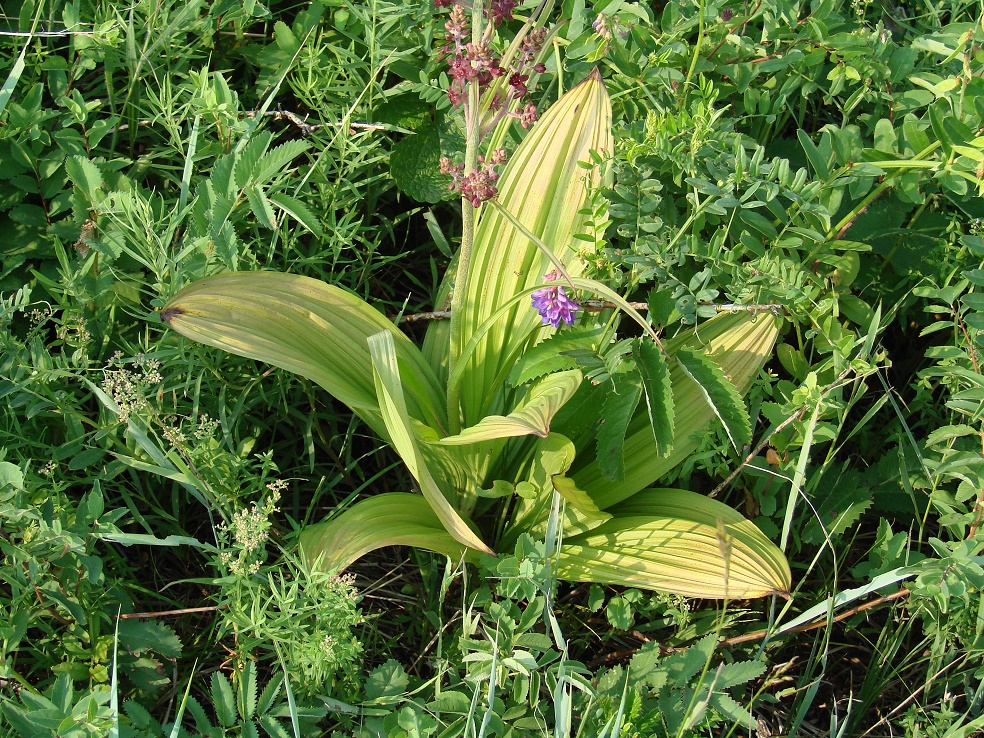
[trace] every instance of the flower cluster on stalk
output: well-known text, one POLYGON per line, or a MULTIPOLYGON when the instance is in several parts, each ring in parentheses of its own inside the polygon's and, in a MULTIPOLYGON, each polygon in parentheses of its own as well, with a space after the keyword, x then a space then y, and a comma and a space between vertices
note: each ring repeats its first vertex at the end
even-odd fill
POLYGON ((463 198, 469 200, 473 206, 477 207, 483 202, 494 198, 498 192, 496 186, 499 176, 494 167, 505 163, 506 155, 505 149, 495 149, 487 160, 482 154, 478 158, 478 169, 464 175, 464 166, 454 164, 450 158, 442 157, 440 161, 440 170, 442 174, 450 175, 453 179, 448 188, 452 191, 460 191, 463 198))
MULTIPOLYGON (((546 65, 536 61, 548 36, 545 28, 530 29, 524 36, 512 57, 505 63, 495 50, 492 43, 496 28, 504 22, 513 20, 512 12, 518 4, 517 0, 492 0, 484 4, 484 15, 488 22, 480 39, 472 38, 469 9, 464 0, 434 0, 437 8, 450 8, 441 56, 447 60, 451 81, 447 95, 454 108, 465 108, 466 120, 479 112, 467 108, 469 84, 476 82, 481 96, 492 96, 487 105, 489 120, 482 120, 481 131, 483 136, 505 117, 517 118, 524 128, 528 128, 538 119, 536 106, 527 101, 531 75, 543 73, 546 65), (504 77, 507 84, 494 88, 493 81, 504 77)), ((476 207, 498 194, 495 185, 498 176, 491 167, 504 163, 505 155, 496 150, 487 162, 480 159, 479 169, 465 174, 462 167, 445 158, 441 160, 441 172, 452 176, 451 191, 458 191, 476 207)))
MULTIPOLYGON (((575 321, 575 313, 581 307, 568 297, 564 287, 560 285, 553 285, 535 291, 531 294, 533 307, 539 312, 544 325, 549 324, 558 329, 562 323, 569 325, 575 321)), ((545 280, 554 281, 559 278, 558 272, 553 270, 542 276, 545 280)))

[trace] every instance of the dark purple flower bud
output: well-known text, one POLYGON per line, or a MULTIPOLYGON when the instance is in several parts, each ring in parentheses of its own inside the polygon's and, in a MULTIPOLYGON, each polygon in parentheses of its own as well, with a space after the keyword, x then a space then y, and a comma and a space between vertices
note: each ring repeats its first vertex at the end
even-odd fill
POLYGON ((720 14, 722 21, 727 22, 731 20, 734 15, 734 11, 730 8, 724 8, 720 14))
MULTIPOLYGON (((568 297, 563 286, 557 285, 543 288, 532 293, 532 304, 541 316, 543 324, 549 324, 558 329, 562 323, 569 325, 575 321, 575 313, 580 307, 568 297)), ((559 276, 555 270, 543 275, 543 278, 552 281, 556 280, 559 276)))

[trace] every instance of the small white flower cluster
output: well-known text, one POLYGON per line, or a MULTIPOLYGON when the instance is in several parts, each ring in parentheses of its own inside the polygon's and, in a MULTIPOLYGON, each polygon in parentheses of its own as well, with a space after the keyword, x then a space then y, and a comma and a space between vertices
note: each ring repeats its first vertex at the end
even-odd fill
POLYGON ((287 485, 287 481, 277 480, 266 485, 269 494, 261 501, 236 512, 229 525, 220 527, 220 533, 231 534, 232 548, 222 552, 219 557, 222 564, 228 567, 234 576, 247 577, 256 574, 262 565, 265 556, 261 555, 262 549, 269 538, 270 518, 277 510, 277 503, 287 485))
POLYGON ((158 361, 139 354, 129 361, 133 368, 126 367, 127 361, 123 357, 122 352, 117 351, 110 359, 108 368, 104 370, 102 389, 116 401, 120 422, 127 423, 132 412, 149 407, 145 394, 148 388, 163 382, 158 361))

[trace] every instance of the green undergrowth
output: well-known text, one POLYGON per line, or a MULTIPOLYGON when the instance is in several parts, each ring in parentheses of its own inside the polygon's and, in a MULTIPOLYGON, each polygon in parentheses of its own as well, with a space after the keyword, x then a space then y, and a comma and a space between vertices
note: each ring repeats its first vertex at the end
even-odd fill
MULTIPOLYGON (((715 496, 741 511, 788 555, 794 576, 791 599, 719 602, 555 580, 556 526, 476 565, 399 547, 373 553, 340 575, 309 571, 296 549, 298 529, 369 495, 413 488, 397 459, 364 425, 307 380, 182 339, 159 321, 158 310, 183 286, 218 271, 282 270, 314 277, 351 291, 391 318, 445 307, 439 284, 461 236, 460 209, 439 169, 439 157, 461 155, 464 137, 440 51, 447 15, 427 2, 332 2, 30 0, 4 4, 0 26, 0 736, 692 736, 701 735, 972 736, 984 726, 984 337, 984 29, 981 4, 957 0, 896 2, 817 0, 556 3, 544 72, 530 82, 540 111, 597 66, 612 97, 615 150, 575 247, 594 276, 648 309, 650 323, 666 337, 708 319, 724 304, 765 305, 782 318, 777 350, 746 396, 754 440, 738 451, 715 425, 704 430, 693 454, 658 483, 715 496)), ((499 31, 508 40, 536 5, 527 3, 499 31)), ((524 133, 517 124, 503 144, 512 151, 524 133)), ((419 342, 420 323, 404 327, 419 342)))

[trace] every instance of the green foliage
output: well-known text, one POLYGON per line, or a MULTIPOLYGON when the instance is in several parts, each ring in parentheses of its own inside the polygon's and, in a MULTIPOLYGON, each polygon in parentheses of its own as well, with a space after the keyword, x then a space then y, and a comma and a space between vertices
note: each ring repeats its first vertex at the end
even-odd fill
MULTIPOLYGON (((612 98, 612 146, 580 158, 597 166, 598 181, 559 219, 571 229, 556 245, 522 217, 520 223, 589 278, 642 307, 665 349, 597 305, 568 330, 541 330, 523 295, 494 321, 491 343, 516 346, 463 379, 463 432, 446 417, 448 323, 429 325, 421 362, 437 379, 420 395, 416 372, 397 359, 412 437, 439 490, 466 490, 459 510, 500 556, 483 562, 451 537, 392 453, 349 412, 300 379, 174 338, 155 315, 182 286, 221 271, 289 270, 366 301, 359 315, 389 331, 390 317, 448 305, 461 219, 437 160, 464 150, 468 125, 446 96, 445 20, 429 2, 139 2, 131 6, 58 0, 7 6, 0 59, 0 735, 109 735, 118 711, 118 735, 190 735, 589 735, 738 734, 753 712, 774 733, 972 735, 981 728, 981 567, 984 232, 980 6, 960 0, 885 3, 807 0, 559 3, 517 9, 492 43, 505 52, 529 16, 556 27, 536 83, 540 110, 598 65, 612 98), (555 585, 562 552, 594 530, 638 537, 624 516, 668 501, 636 493, 654 480, 691 490, 674 516, 704 511, 701 537, 720 555, 735 547, 706 494, 713 493, 778 543, 792 565, 792 601, 718 611, 708 603, 601 584, 555 585), (312 570, 294 556, 298 540, 320 537, 351 553, 384 542, 426 546, 444 555, 381 550, 353 564, 355 583, 312 570), (720 345, 719 325, 762 326, 778 315, 775 359, 738 377, 742 351, 720 345), (524 426, 534 432, 466 445, 444 444, 524 426), (708 645, 716 634, 751 638, 747 651, 708 645), (773 306, 712 320, 724 304, 773 306), (374 520, 380 537, 338 537, 374 520), (783 627, 804 612, 817 627, 804 633, 783 627), (553 386, 561 375, 582 377, 572 395, 553 386), (431 394, 433 413, 416 414, 416 397, 431 394)), ((502 247, 533 258, 530 264, 477 265, 471 289, 503 287, 498 277, 535 290, 548 267, 525 234, 502 247)), ((515 193, 514 218, 537 210, 546 185, 515 193)), ((367 402, 379 406, 370 362, 353 356, 367 402)), ((502 127, 489 142, 513 152, 527 133, 502 127)), ((476 327, 522 289, 501 288, 476 327)), ((545 175, 548 155, 522 166, 545 175)))

